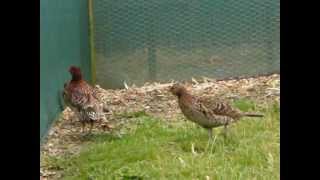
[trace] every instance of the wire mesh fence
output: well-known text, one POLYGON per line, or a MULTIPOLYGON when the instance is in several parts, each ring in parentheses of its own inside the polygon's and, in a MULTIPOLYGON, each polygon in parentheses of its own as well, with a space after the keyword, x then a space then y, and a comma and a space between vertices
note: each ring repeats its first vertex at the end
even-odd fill
POLYGON ((193 77, 197 78, 203 76, 220 79, 231 77, 260 75, 280 72, 280 0, 174 0, 125 0, 121 1, 115 0, 95 0, 93 3, 95 47, 97 70, 97 83, 106 88, 120 88, 125 80, 128 84, 140 85, 147 81, 187 80, 193 77))

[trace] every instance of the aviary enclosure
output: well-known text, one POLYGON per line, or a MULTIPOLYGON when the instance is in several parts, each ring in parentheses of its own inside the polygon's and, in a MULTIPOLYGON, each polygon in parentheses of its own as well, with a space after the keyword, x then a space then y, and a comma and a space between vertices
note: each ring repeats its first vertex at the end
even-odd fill
POLYGON ((279 179, 280 111, 279 103, 280 95, 280 0, 275 0, 45 0, 40 0, 40 63, 40 128, 41 156, 40 179, 216 179, 279 179), (244 111, 258 111, 265 115, 261 120, 248 118, 231 127, 230 136, 223 138, 221 134, 223 128, 217 130, 212 139, 208 138, 204 129, 189 121, 183 113, 177 99, 169 90, 173 81, 182 83, 195 97, 216 97, 230 101, 232 106, 244 111), (80 125, 74 119, 74 112, 66 107, 62 97, 65 82, 70 81, 71 76, 68 70, 71 65, 80 67, 85 81, 91 84, 97 91, 101 99, 110 110, 105 116, 116 128, 108 133, 95 127, 91 136, 83 136, 80 125))

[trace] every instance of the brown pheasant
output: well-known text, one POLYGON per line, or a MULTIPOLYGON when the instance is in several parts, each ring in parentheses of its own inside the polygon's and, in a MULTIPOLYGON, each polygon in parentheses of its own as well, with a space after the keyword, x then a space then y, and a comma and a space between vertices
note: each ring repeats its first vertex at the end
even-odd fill
POLYGON ((227 102, 211 101, 208 99, 202 98, 198 98, 190 94, 186 89, 186 88, 179 84, 174 84, 170 89, 172 94, 178 97, 178 103, 181 110, 187 119, 198 124, 204 128, 208 130, 210 139, 212 136, 212 129, 217 127, 224 126, 225 133, 226 133, 228 125, 232 123, 237 122, 241 118, 245 116, 250 117, 264 117, 260 114, 250 113, 245 113, 231 106, 227 102))
MULTIPOLYGON (((68 106, 75 112, 79 119, 82 124, 82 130, 84 133, 85 125, 90 122, 90 128, 89 132, 90 134, 93 126, 93 123, 98 121, 101 122, 107 122, 103 112, 109 111, 101 103, 98 98, 97 93, 94 88, 93 88, 82 78, 82 74, 80 68, 73 66, 71 66, 69 70, 72 76, 71 82, 64 84, 63 98, 67 106, 68 106)), ((113 128, 107 124, 108 129, 113 128)))

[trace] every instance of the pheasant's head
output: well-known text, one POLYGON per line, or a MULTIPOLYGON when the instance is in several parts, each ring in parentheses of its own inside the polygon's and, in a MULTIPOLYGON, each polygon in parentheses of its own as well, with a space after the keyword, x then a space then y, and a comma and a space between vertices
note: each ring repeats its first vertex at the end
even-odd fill
POLYGON ((73 81, 77 81, 82 79, 82 74, 80 68, 75 66, 71 66, 69 69, 70 74, 72 75, 72 79, 73 81))
POLYGON ((185 87, 178 83, 174 84, 174 85, 170 87, 170 92, 174 95, 179 97, 183 94, 188 92, 187 91, 185 87))

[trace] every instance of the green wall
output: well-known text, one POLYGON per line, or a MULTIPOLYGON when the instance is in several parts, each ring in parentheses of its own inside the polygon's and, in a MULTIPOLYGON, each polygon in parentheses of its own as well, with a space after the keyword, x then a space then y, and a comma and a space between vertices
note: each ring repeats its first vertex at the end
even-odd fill
POLYGON ((64 83, 70 79, 68 68, 71 65, 76 65, 82 68, 85 78, 90 81, 90 59, 89 38, 88 15, 88 0, 41 0, 40 3, 40 80, 40 140, 44 137, 50 126, 62 109, 61 104, 61 92, 64 83))

